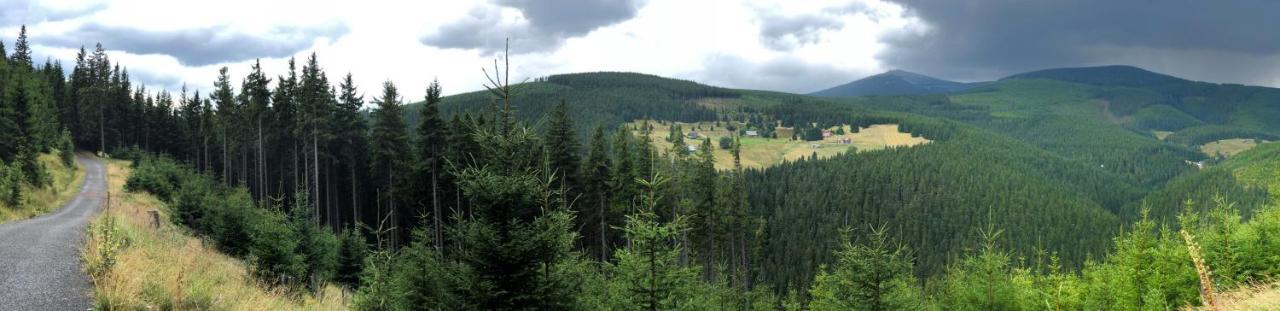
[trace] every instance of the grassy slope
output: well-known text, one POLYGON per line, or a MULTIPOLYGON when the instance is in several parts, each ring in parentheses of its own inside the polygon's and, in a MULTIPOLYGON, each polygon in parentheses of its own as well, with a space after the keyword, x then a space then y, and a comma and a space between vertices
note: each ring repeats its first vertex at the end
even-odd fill
POLYGON ((1258 145, 1258 140, 1252 139, 1242 139, 1235 138, 1231 139, 1226 139, 1210 142, 1199 147, 1201 151, 1210 156, 1220 156, 1218 155, 1229 157, 1248 150, 1258 145))
POLYGON ((77 194, 84 177, 84 171, 75 166, 65 166, 55 152, 50 154, 42 154, 38 160, 46 169, 52 178, 52 186, 37 189, 24 184, 24 201, 23 206, 17 208, 9 207, 0 202, 0 223, 21 219, 32 218, 56 210, 77 194))
MULTIPOLYGON (((743 137, 739 140, 742 144, 741 162, 744 167, 753 168, 763 168, 779 164, 785 161, 793 161, 816 154, 821 160, 845 153, 851 145, 860 151, 878 150, 898 146, 913 146, 930 141, 922 137, 913 137, 908 133, 900 132, 896 124, 880 124, 861 129, 858 133, 851 133, 849 125, 845 125, 846 135, 835 135, 820 141, 809 142, 801 140, 791 140, 788 135, 781 135, 776 139, 757 137, 743 137), (838 144, 839 139, 851 139, 850 145, 838 144), (817 145, 818 149, 811 146, 817 145)), ((733 167, 731 151, 719 148, 719 139, 730 135, 725 127, 715 127, 716 122, 707 122, 691 123, 677 122, 686 132, 695 129, 704 138, 711 138, 717 169, 729 169, 733 167)), ((669 126, 650 121, 654 128, 650 133, 650 137, 656 147, 663 152, 671 150, 673 144, 665 140, 671 131, 669 126)), ((697 140, 686 138, 685 143, 696 147, 700 146, 702 139, 697 140)), ((629 124, 637 129, 643 121, 636 121, 629 124)))
POLYGON ((130 171, 128 162, 110 160, 108 164, 109 190, 113 196, 112 206, 91 224, 88 240, 82 255, 87 270, 93 278, 97 308, 105 310, 119 309, 284 310, 334 310, 346 308, 345 294, 340 289, 331 286, 321 293, 299 297, 275 290, 267 290, 250 275, 245 263, 221 253, 171 223, 161 201, 149 194, 124 192, 123 187, 130 171), (147 212, 154 210, 161 214, 161 228, 153 228, 147 212))

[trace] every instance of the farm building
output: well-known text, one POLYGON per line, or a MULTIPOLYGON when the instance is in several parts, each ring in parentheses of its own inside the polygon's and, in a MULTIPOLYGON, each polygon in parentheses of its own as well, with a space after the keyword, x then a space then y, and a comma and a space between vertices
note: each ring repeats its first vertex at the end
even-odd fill
POLYGON ((833 132, 829 130, 823 130, 822 135, 823 138, 833 137, 833 132))
POLYGON ((693 145, 686 145, 686 150, 689 152, 695 152, 697 151, 697 147, 693 145))
POLYGON ((687 135, 688 138, 692 139, 696 139, 700 138, 700 136, 698 132, 696 131, 690 131, 687 135))
POLYGON ((746 131, 745 132, 745 136, 752 137, 759 136, 758 131, 752 130, 748 130, 746 131))

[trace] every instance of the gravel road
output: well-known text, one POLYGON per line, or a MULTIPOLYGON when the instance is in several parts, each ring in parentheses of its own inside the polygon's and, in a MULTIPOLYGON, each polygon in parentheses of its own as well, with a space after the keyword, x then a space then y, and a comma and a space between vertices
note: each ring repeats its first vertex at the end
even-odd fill
POLYGON ((91 308, 91 284, 89 278, 82 272, 79 252, 83 244, 86 224, 99 211, 106 190, 104 165, 98 159, 78 155, 76 160, 87 173, 79 194, 59 210, 36 218, 0 224, 0 310, 87 310, 91 308))

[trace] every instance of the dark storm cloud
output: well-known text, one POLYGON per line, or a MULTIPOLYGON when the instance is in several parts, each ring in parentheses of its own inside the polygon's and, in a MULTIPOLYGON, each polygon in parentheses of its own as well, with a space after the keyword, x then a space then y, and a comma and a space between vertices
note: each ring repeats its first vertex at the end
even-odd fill
POLYGON ((73 18, 88 15, 101 10, 107 7, 102 3, 97 3, 82 7, 48 7, 34 1, 14 0, 0 0, 0 27, 4 27, 22 25, 32 25, 49 21, 59 21, 73 18))
POLYGON ((348 32, 346 24, 335 23, 314 27, 279 27, 262 34, 249 34, 231 31, 225 26, 184 30, 148 30, 88 23, 62 36, 38 41, 43 44, 66 47, 75 47, 100 42, 108 49, 125 51, 134 54, 160 54, 172 56, 184 65, 199 66, 260 58, 289 56, 312 45, 315 39, 324 37, 336 39, 348 32))
POLYGON ((466 49, 477 49, 488 55, 503 50, 506 37, 511 39, 513 53, 549 51, 559 47, 565 39, 584 35, 597 28, 612 25, 634 17, 642 1, 638 0, 547 0, 543 1, 527 0, 494 0, 493 5, 474 8, 465 18, 442 27, 434 33, 420 39, 423 44, 443 48, 466 49), (503 7, 519 10, 528 23, 520 25, 506 25, 500 16, 503 7))
POLYGON ((776 50, 790 50, 800 45, 809 44, 817 42, 822 30, 841 28, 844 23, 831 16, 815 14, 807 14, 798 16, 773 16, 763 18, 761 22, 761 41, 767 46, 776 50))
MULTIPOLYGON (((889 48, 879 56, 890 67, 908 67, 959 79, 988 79, 1007 74, 1050 67, 1107 64, 1122 60, 1116 54, 1147 53, 1160 63, 1138 64, 1165 68, 1148 68, 1176 74, 1184 69, 1180 62, 1168 60, 1193 52, 1196 61, 1212 61, 1213 57, 1203 57, 1205 53, 1239 57, 1266 59, 1280 53, 1280 36, 1273 34, 1280 24, 1275 12, 1280 12, 1280 2, 1259 0, 1225 1, 1124 1, 1102 0, 1065 1, 893 0, 905 6, 910 14, 919 17, 931 26, 931 31, 924 36, 902 33, 886 38, 889 48)), ((1229 72, 1225 69, 1210 76, 1250 80, 1258 76, 1254 72, 1229 72)))
POLYGON ((176 75, 166 73, 150 71, 143 69, 129 69, 131 79, 134 83, 146 86, 150 89, 160 89, 175 90, 180 89, 183 85, 183 79, 176 75))
POLYGON ((771 49, 782 51, 788 51, 802 45, 818 43, 822 31, 839 29, 845 26, 840 18, 847 14, 864 14, 865 6, 859 3, 853 3, 848 5, 827 8, 819 12, 790 16, 771 14, 767 12, 760 12, 760 20, 761 24, 760 35, 761 42, 771 49))
POLYGON ((853 72, 825 64, 812 63, 798 57, 786 55, 759 62, 754 62, 736 55, 720 53, 706 57, 701 68, 683 77, 711 85, 730 86, 735 88, 775 90, 800 93, 806 93, 829 87, 833 81, 844 81, 850 77, 868 74, 860 72, 853 72))

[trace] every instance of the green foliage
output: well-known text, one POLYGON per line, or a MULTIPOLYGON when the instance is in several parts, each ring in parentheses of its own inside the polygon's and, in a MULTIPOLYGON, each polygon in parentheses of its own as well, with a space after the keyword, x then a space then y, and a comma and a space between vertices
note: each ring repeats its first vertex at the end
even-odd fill
POLYGON ((1009 254, 996 246, 996 240, 1002 232, 989 227, 981 232, 982 240, 981 249, 975 254, 965 258, 949 268, 943 281, 940 300, 949 308, 956 310, 1030 310, 1036 307, 1036 295, 1027 271, 1016 267, 1009 254))
POLYGON ((3 202, 8 206, 12 208, 16 208, 21 206, 23 201, 23 192, 22 185, 26 179, 18 163, 9 164, 7 165, 0 161, 0 197, 3 197, 3 202))
POLYGON ((616 252, 617 264, 611 270, 609 298, 604 301, 609 304, 601 308, 617 310, 670 310, 686 308, 697 309, 686 305, 695 297, 690 288, 697 285, 698 269, 680 265, 678 260, 683 248, 675 241, 687 228, 685 217, 678 217, 665 224, 659 223, 655 211, 661 208, 658 204, 661 200, 656 191, 666 182, 666 178, 656 177, 651 181, 642 181, 647 191, 642 207, 634 214, 627 216, 626 226, 622 229, 628 242, 627 247, 620 249, 616 252))
POLYGON ((842 238, 841 248, 836 251, 834 266, 829 271, 824 267, 820 267, 810 292, 811 301, 809 305, 810 310, 909 310, 921 308, 920 302, 924 299, 915 287, 916 281, 912 274, 909 251, 901 246, 892 245, 883 229, 873 229, 863 242, 854 243, 847 232, 842 238))
POLYGON ((358 288, 360 284, 360 277, 363 270, 366 258, 370 253, 368 242, 359 229, 355 228, 347 228, 337 237, 340 244, 337 255, 337 265, 335 273, 334 281, 352 288, 358 288))
POLYGON ((234 256, 245 258, 253 268, 253 274, 268 284, 290 287, 304 286, 314 290, 334 276, 338 264, 339 242, 335 235, 315 222, 314 215, 307 207, 305 195, 300 193, 295 200, 301 203, 287 215, 276 210, 256 207, 253 200, 243 188, 232 188, 218 183, 206 175, 196 172, 165 157, 144 156, 126 183, 126 188, 132 191, 148 191, 167 202, 175 220, 212 241, 223 251, 234 256))

